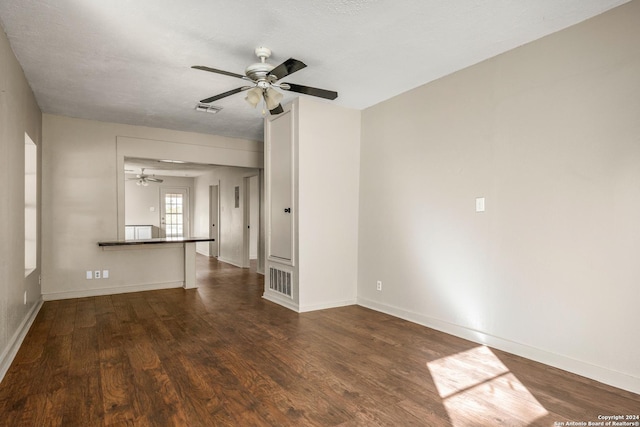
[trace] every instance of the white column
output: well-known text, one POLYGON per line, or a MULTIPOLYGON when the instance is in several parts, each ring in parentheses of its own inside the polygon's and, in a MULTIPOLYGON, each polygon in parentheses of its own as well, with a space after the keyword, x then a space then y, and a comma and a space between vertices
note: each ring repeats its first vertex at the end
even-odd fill
POLYGON ((184 289, 191 289, 196 288, 196 242, 191 242, 189 243, 184 243, 184 289))

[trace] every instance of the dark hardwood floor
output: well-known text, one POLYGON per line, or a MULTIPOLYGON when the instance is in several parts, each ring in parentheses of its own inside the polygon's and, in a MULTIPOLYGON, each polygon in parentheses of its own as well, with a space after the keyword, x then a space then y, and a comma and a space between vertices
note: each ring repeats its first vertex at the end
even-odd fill
POLYGON ((254 273, 198 256, 198 290, 176 289, 58 301, 45 303, 0 387, 0 425, 5 426, 399 426, 552 426, 557 423, 598 421, 598 415, 640 415, 640 396, 357 306, 297 314, 262 299, 263 277, 254 273))

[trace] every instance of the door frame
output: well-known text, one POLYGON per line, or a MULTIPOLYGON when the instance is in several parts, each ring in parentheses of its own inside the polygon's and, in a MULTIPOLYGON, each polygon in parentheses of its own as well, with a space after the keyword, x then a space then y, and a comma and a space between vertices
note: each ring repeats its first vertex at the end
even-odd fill
POLYGON ((209 257, 220 257, 220 217, 221 219, 220 210, 220 182, 218 179, 218 184, 209 184, 209 224, 216 224, 215 229, 215 233, 213 233, 212 226, 208 226, 209 230, 209 237, 215 239, 215 241, 209 243, 209 257), (214 196, 217 202, 217 209, 214 213, 211 206, 214 196), (215 197, 214 194, 214 187, 215 189, 215 197))
POLYGON ((258 248, 258 261, 261 257, 260 252, 260 223, 261 211, 260 206, 261 202, 260 197, 260 190, 261 186, 260 173, 257 174, 243 177, 242 189, 243 213, 243 247, 242 268, 250 268, 250 255, 251 231, 249 227, 250 225, 251 209, 257 209, 258 215, 258 223, 253 225, 258 228, 257 232, 258 248), (251 197, 250 191, 251 185, 251 178, 256 177, 256 182, 258 193, 258 206, 252 206, 250 201, 251 197))

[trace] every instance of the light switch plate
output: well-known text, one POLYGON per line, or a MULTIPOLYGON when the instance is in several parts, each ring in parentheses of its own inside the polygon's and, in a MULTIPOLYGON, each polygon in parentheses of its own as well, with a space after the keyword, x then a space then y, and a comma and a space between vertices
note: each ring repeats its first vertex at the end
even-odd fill
POLYGON ((91 271, 86 271, 86 279, 90 280, 93 279, 93 272, 91 271))
POLYGON ((483 197, 481 198, 476 198, 476 212, 484 212, 485 210, 485 198, 483 197))
POLYGON ((102 278, 104 279, 108 279, 109 277, 109 270, 103 270, 102 273, 102 278))

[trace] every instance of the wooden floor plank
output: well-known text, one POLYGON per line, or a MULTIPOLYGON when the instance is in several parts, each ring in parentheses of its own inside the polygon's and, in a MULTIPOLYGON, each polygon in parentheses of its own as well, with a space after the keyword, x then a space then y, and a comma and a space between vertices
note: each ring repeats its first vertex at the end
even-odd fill
MULTIPOLYGON (((73 356, 69 362, 68 375, 66 381, 67 396, 63 419, 63 425, 99 425, 103 422, 104 416, 103 400, 101 384, 100 363, 98 345, 98 336, 94 327, 75 327, 71 351, 73 356)), ((87 316, 81 313, 82 317, 91 318, 96 316, 87 316)))
POLYGON ((251 269, 242 269, 197 255, 197 290, 176 289, 45 302, 0 388, 0 425, 21 426, 343 426, 552 426, 557 422, 596 422, 598 414, 639 414, 640 396, 525 359, 419 326, 403 320, 356 306, 298 314, 262 299, 263 277, 251 269))
POLYGON ((78 300, 72 299, 66 300, 58 301, 58 306, 54 320, 53 318, 53 323, 50 329, 50 335, 55 336, 71 335, 73 333, 76 317, 76 312, 78 300))
POLYGON ((96 313, 95 298, 83 298, 78 300, 76 308, 76 313, 75 328, 81 328, 94 327, 96 323, 96 313))
POLYGON ((134 393, 134 386, 131 376, 132 369, 122 348, 118 347, 111 347, 100 350, 100 372, 102 395, 103 401, 104 421, 107 426, 121 422, 132 422, 136 419, 137 415, 134 410, 133 402, 131 398, 134 393))

